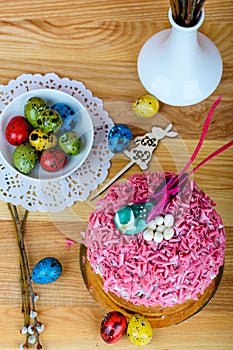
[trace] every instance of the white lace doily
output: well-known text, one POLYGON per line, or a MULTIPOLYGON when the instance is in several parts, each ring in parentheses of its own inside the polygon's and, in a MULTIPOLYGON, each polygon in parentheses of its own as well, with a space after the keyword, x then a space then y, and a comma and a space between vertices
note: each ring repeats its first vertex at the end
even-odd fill
POLYGON ((103 105, 102 100, 93 96, 90 90, 86 89, 83 83, 65 78, 61 78, 52 72, 45 75, 35 74, 36 75, 24 74, 20 76, 15 80, 10 81, 7 85, 0 85, 0 114, 9 102, 21 94, 31 90, 46 88, 60 90, 73 96, 87 109, 92 119, 94 127, 94 141, 92 149, 87 159, 78 170, 67 177, 60 180, 44 182, 39 184, 26 180, 23 176, 12 174, 9 168, 0 156, 0 199, 15 205, 21 204, 26 209, 30 211, 55 212, 59 212, 68 207, 73 205, 75 201, 82 201, 86 200, 90 193, 94 189, 106 179, 110 165, 110 160, 113 155, 108 148, 107 138, 109 131, 114 124, 107 112, 103 110, 103 105))

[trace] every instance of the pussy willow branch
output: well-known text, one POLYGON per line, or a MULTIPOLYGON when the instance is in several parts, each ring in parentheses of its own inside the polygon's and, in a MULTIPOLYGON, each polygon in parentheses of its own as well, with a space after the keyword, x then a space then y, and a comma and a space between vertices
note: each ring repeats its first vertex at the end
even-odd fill
MULTIPOLYGON (((30 297, 27 292, 27 278, 25 273, 25 269, 23 267, 22 254, 19 254, 20 275, 20 285, 21 289, 22 305, 22 312, 24 315, 24 326, 28 326, 30 323, 30 316, 29 318, 30 312, 30 297)), ((27 217, 28 213, 28 212, 26 209, 22 222, 22 236, 27 217)), ((17 243, 20 239, 18 231, 16 226, 17 243)), ((14 216, 12 211, 12 217, 14 221, 14 216)))
MULTIPOLYGON (((36 314, 35 301, 35 294, 32 286, 30 270, 24 241, 24 233, 23 229, 25 225, 27 216, 29 211, 25 211, 24 217, 21 224, 18 213, 17 206, 8 204, 8 206, 14 225, 16 234, 17 244, 19 252, 20 276, 21 297, 22 301, 22 311, 24 315, 24 326, 28 327, 30 324, 30 318, 33 318, 34 320, 35 333, 37 345, 37 349, 42 349, 39 338, 39 333, 36 327, 39 325, 36 314), (31 312, 33 312, 35 316, 31 317, 31 312)), ((25 345, 28 346, 29 332, 26 335, 26 341, 25 345)))

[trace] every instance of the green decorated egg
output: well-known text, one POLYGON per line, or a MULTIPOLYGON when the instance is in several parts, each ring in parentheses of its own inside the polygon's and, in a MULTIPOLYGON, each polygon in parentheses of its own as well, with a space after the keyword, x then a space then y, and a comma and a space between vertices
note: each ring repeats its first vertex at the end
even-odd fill
POLYGON ((38 158, 37 152, 36 151, 30 144, 26 143, 24 143, 15 148, 14 152, 13 153, 13 163, 15 166, 21 173, 28 174, 35 168, 38 158))
POLYGON ((47 134, 54 133, 58 132, 60 129, 62 125, 62 119, 60 115, 57 111, 50 109, 46 109, 39 113, 38 120, 37 119, 38 126, 41 130, 47 134))
POLYGON ((67 155, 72 156, 79 154, 81 152, 82 148, 83 147, 81 138, 74 132, 73 131, 69 131, 60 136, 60 137, 58 142, 60 147, 67 155))
POLYGON ((40 112, 48 108, 48 107, 46 103, 42 98, 36 97, 31 97, 26 103, 24 107, 24 113, 26 118, 33 127, 36 128, 38 127, 38 122, 37 122, 39 115, 40 112))

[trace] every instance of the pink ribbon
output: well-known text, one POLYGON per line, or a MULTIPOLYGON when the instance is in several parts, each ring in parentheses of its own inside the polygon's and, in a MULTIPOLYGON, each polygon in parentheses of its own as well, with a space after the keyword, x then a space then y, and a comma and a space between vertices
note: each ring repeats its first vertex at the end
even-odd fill
POLYGON ((147 218, 147 222, 151 221, 155 217, 162 212, 162 211, 169 203, 179 192, 184 186, 189 177, 203 165, 216 156, 232 146, 233 144, 233 139, 229 142, 215 151, 206 158, 191 170, 187 174, 186 172, 193 162, 202 146, 205 137, 208 130, 209 125, 214 112, 221 100, 222 96, 220 96, 214 103, 209 112, 205 121, 201 136, 199 141, 193 153, 188 161, 184 167, 179 174, 174 177, 164 181, 160 185, 155 192, 150 198, 150 201, 154 202, 154 206, 150 212, 147 218))

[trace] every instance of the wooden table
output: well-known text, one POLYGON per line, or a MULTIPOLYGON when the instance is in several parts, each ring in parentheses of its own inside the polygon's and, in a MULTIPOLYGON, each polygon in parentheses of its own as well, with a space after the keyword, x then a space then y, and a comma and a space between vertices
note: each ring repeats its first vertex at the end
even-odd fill
MULTIPOLYGON (((131 109, 132 100, 145 92, 138 78, 136 64, 139 51, 146 40, 155 33, 170 26, 167 18, 168 0, 155 1, 89 0, 85 1, 59 0, 20 0, 7 0, 0 3, 0 83, 3 84, 23 73, 42 73, 55 72, 60 76, 81 81, 97 96, 103 100, 105 108, 114 122, 123 122, 133 127, 134 134, 141 130, 148 130, 156 121, 156 117, 146 120, 136 118, 131 109)), ((42 342, 45 348, 51 350, 77 350, 110 349, 99 337, 99 325, 104 314, 86 290, 81 274, 79 264, 80 231, 85 229, 89 214, 94 209, 89 200, 84 203, 76 203, 72 208, 72 213, 78 218, 74 225, 69 225, 69 212, 66 210, 58 215, 53 215, 37 212, 29 214, 25 232, 25 238, 30 267, 45 256, 55 256, 62 262, 64 271, 60 279, 54 284, 43 286, 35 285, 36 291, 40 296, 37 306, 39 318, 45 325, 46 329, 42 335, 42 342), (67 251, 65 241, 67 236, 75 240, 76 244, 67 251)), ((185 349, 222 350, 232 349, 233 339, 233 310, 232 306, 233 290, 233 230, 232 221, 233 171, 232 148, 211 161, 195 174, 195 180, 217 203, 217 211, 221 214, 226 228, 227 240, 224 275, 220 287, 209 305, 200 313, 186 322, 169 328, 154 329, 154 337, 147 349, 158 349, 181 350, 185 349)), ((216 43, 221 53, 224 65, 223 77, 216 91, 206 100, 194 106, 179 108, 161 104, 160 113, 174 124, 190 153, 194 148, 200 135, 205 117, 213 102, 222 93, 223 99, 216 112, 205 142, 196 163, 232 138, 233 132, 232 112, 233 70, 232 22, 233 14, 233 4, 231 0, 222 1, 212 0, 205 3, 205 20, 200 30, 216 43)), ((0 278, 0 349, 18 349, 25 337, 18 333, 23 321, 20 298, 18 256, 13 225, 5 202, 0 202, 1 231, 0 278)), ((164 170, 174 170, 172 163, 168 161, 167 142, 159 146, 149 170, 155 170, 159 165, 164 170)), ((113 159, 109 174, 110 179, 126 162, 124 156, 117 156, 113 159)), ((117 349, 136 349, 125 337, 119 342, 111 347, 117 349)), ((182 165, 184 161, 177 150, 177 163, 182 165)), ((125 176, 135 173, 138 169, 135 165, 125 176)))

